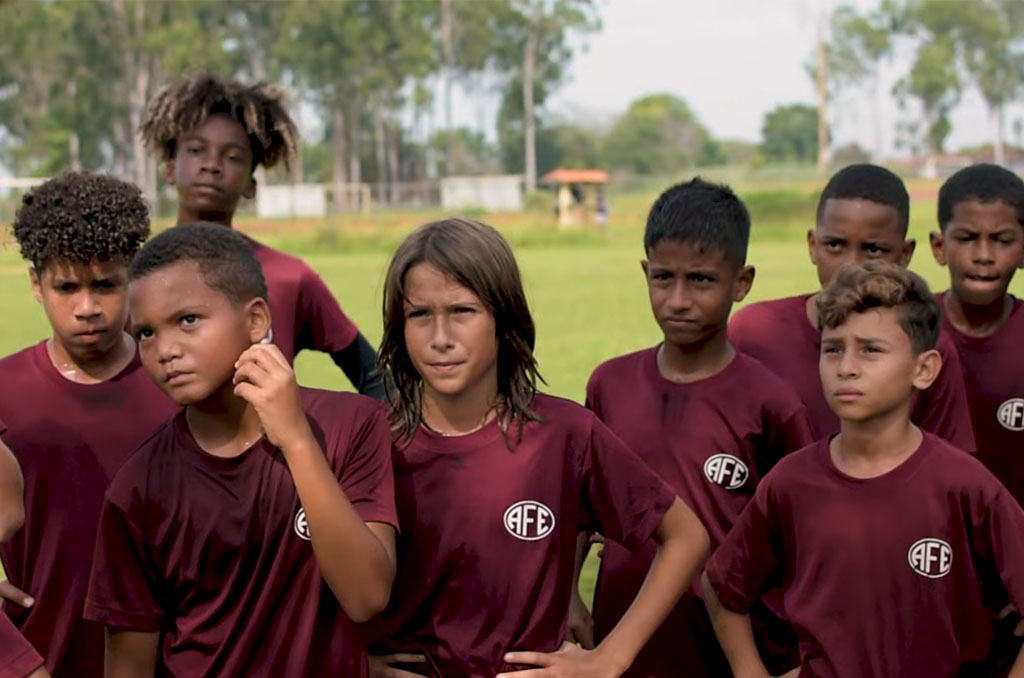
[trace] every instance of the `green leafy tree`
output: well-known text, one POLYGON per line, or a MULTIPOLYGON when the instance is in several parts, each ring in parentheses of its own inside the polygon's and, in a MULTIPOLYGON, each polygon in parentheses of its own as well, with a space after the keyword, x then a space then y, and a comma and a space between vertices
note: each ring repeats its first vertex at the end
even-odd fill
POLYGON ((791 104, 777 107, 765 115, 762 130, 763 141, 761 149, 765 158, 776 161, 809 163, 814 162, 818 155, 818 108, 804 104, 791 104))
POLYGON ((628 170, 640 174, 656 174, 677 172, 681 169, 697 166, 707 160, 720 160, 720 153, 709 148, 711 142, 709 133, 697 119, 685 101, 671 94, 652 94, 634 101, 625 113, 617 119, 606 138, 604 146, 604 158, 612 168, 628 170))

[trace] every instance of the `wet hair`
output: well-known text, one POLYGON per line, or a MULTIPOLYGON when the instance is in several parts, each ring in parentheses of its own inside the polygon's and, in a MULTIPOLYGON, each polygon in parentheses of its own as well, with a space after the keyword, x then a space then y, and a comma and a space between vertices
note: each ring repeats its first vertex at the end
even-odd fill
POLYGON ((843 324, 852 314, 865 312, 872 309, 896 308, 901 327, 909 337, 914 351, 919 354, 935 348, 941 328, 941 312, 939 304, 923 279, 915 273, 885 262, 871 261, 861 266, 850 264, 843 265, 832 282, 818 296, 816 301, 821 329, 833 329, 843 324))
POLYGON ((498 388, 497 417, 509 448, 517 444, 525 422, 542 420, 532 407, 540 377, 534 353, 535 330, 516 261, 510 246, 497 230, 481 222, 452 218, 423 225, 413 232, 396 250, 386 274, 383 305, 384 332, 378 356, 379 367, 391 373, 394 385, 390 392, 392 433, 396 441, 410 443, 421 423, 422 378, 409 357, 405 341, 405 276, 415 265, 428 264, 476 294, 494 318, 498 344, 497 370, 498 388))
POLYGON ((903 181, 891 171, 878 165, 865 163, 849 165, 833 175, 820 195, 817 207, 816 220, 820 223, 828 199, 862 199, 893 208, 897 212, 899 226, 905 236, 908 228, 910 204, 909 195, 903 181))
POLYGON ((946 180, 940 189, 938 200, 938 223, 943 232, 952 220, 954 208, 957 204, 970 201, 975 201, 988 204, 1002 202, 1016 210, 1018 223, 1024 226, 1024 181, 1015 173, 998 165, 983 163, 966 167, 956 172, 946 180))
POLYGON ((235 81, 223 81, 208 73, 196 73, 163 87, 150 101, 139 131, 147 147, 167 161, 174 159, 180 138, 203 123, 211 115, 225 115, 237 121, 244 129, 250 140, 253 169, 260 164, 269 169, 282 161, 287 169, 295 157, 299 138, 297 128, 285 108, 285 98, 282 90, 276 86, 261 82, 253 85, 244 85, 235 81))
POLYGON ((147 206, 138 187, 108 175, 88 172, 68 172, 45 182, 23 196, 13 224, 13 233, 22 255, 39 272, 55 261, 83 265, 95 260, 106 261, 122 259, 127 265, 151 232, 147 206))
POLYGON ((703 248, 714 248, 720 250, 732 264, 738 267, 745 265, 750 231, 750 215, 744 204, 728 186, 708 182, 697 177, 688 182, 675 185, 663 192, 654 203, 648 215, 644 238, 645 249, 648 253, 663 240, 693 244, 703 248))
POLYGON ((267 299, 267 289, 261 266, 249 242, 240 233, 221 225, 201 222, 178 225, 162 232, 145 244, 131 264, 128 275, 129 283, 180 262, 196 262, 206 285, 220 292, 238 306, 256 298, 267 299))

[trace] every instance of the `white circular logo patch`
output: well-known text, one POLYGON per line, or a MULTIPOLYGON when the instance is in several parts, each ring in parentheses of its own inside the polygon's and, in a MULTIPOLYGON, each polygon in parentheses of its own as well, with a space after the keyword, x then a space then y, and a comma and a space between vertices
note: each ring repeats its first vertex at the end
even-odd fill
POLYGON ((707 459, 703 468, 706 478, 712 483, 729 490, 738 489, 744 485, 749 476, 749 471, 745 463, 735 456, 723 452, 712 456, 707 459))
POLYGON ((504 525, 507 531, 516 538, 527 541, 536 541, 547 537, 554 529, 556 521, 554 513, 546 506, 540 502, 529 500, 524 500, 511 505, 505 512, 503 518, 504 525))
POLYGON ((295 517, 293 524, 294 526, 294 530, 299 537, 307 541, 311 539, 308 523, 304 509, 300 508, 295 517))
POLYGON ((912 545, 908 553, 908 562, 913 570, 924 577, 935 579, 946 576, 951 571, 952 559, 952 549, 946 541, 934 538, 926 538, 919 540, 912 545))
POLYGON ((1020 398, 1013 398, 1004 402, 998 409, 997 414, 998 420, 1003 427, 1012 431, 1024 431, 1024 399, 1020 398))

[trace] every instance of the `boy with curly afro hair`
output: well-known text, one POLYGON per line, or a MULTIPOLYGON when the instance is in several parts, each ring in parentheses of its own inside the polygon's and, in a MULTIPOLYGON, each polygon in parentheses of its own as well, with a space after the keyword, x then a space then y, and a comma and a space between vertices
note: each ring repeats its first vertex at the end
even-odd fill
POLYGON ((147 207, 137 187, 101 173, 71 172, 50 180, 25 195, 12 228, 24 258, 30 262, 29 274, 34 295, 42 305, 52 329, 51 336, 0 361, 0 419, 8 425, 2 440, 15 454, 24 474, 25 527, 0 549, 8 581, 0 583, 3 610, 41 654, 55 676, 102 677, 104 639, 102 626, 81 619, 103 497, 112 475, 127 455, 177 409, 148 376, 138 359, 135 341, 125 330, 127 318, 127 266, 150 232, 147 207))
MULTIPOLYGON (((240 199, 254 197, 258 187, 253 173, 259 165, 269 169, 282 162, 287 168, 296 156, 298 132, 284 105, 283 91, 266 83, 246 85, 233 81, 225 81, 207 73, 195 73, 162 88, 149 103, 140 132, 148 148, 164 161, 164 177, 176 188, 179 198, 177 223, 212 222, 230 227, 240 199)), ((305 348, 328 353, 360 393, 384 400, 384 378, 376 369, 375 351, 342 309, 322 279, 303 261, 248 238, 262 267, 269 291, 269 304, 273 319, 273 341, 291 363, 297 353, 305 348)))

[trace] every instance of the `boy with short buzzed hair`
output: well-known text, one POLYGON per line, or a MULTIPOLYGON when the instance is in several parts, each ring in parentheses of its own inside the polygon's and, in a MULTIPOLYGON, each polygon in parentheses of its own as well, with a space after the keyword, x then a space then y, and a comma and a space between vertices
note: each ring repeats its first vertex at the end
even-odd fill
POLYGON ((1024 365, 1020 360, 1020 350, 1024 342, 1024 313, 1021 302, 1007 291, 1016 271, 1024 265, 1024 182, 1014 173, 997 165, 978 164, 957 171, 940 188, 938 203, 939 232, 931 233, 931 244, 936 261, 950 269, 950 289, 937 295, 943 311, 944 327, 956 344, 962 366, 980 460, 1005 484, 1018 501, 1024 504, 1024 466, 1017 451, 1024 447, 1024 365))
MULTIPOLYGON (((280 162, 287 167, 295 158, 299 141, 297 128, 286 110, 283 91, 265 83, 246 85, 199 72, 163 87, 150 101, 140 132, 150 150, 162 157, 165 180, 176 187, 179 198, 177 224, 202 221, 232 226, 234 214, 241 198, 253 199, 257 190, 254 172, 260 166, 270 170, 280 162)), ((298 352, 309 349, 328 353, 360 393, 383 400, 385 396, 383 377, 376 369, 376 351, 342 310, 322 279, 302 259, 280 252, 246 236, 264 270, 274 322, 273 341, 291 363, 298 352)))
MULTIPOLYGON (((829 284, 842 264, 879 260, 907 268, 915 248, 915 241, 906 237, 909 220, 909 196, 901 179, 885 168, 869 164, 855 164, 842 169, 831 178, 819 198, 815 228, 807 233, 809 253, 823 288, 829 284)), ((794 387, 806 406, 815 438, 821 438, 839 431, 839 419, 829 407, 819 379, 817 362, 820 346, 816 300, 818 292, 752 304, 738 311, 729 324, 729 338, 739 350, 761 361, 794 387)), ((943 332, 937 345, 944 367, 931 387, 920 392, 912 408, 911 419, 925 429, 968 451, 975 451, 969 410, 956 349, 951 339, 943 332)))
POLYGON ((129 270, 132 326, 146 371, 182 409, 127 458, 110 484, 104 503, 84 616, 107 626, 107 678, 154 676, 364 676, 367 670, 366 651, 353 626, 385 609, 395 569, 395 513, 389 424, 376 401, 354 394, 299 388, 287 359, 268 339, 272 323, 261 268, 244 236, 215 224, 185 224, 165 231, 145 244, 129 270))
MULTIPOLYGON (((736 352, 725 336, 731 304, 743 300, 753 284, 754 268, 745 264, 751 220, 744 204, 728 187, 697 179, 666 189, 650 209, 644 239, 646 258, 642 263, 654 315, 665 337, 658 346, 610 360, 596 369, 587 387, 587 404, 627 445, 652 467, 695 512, 709 532, 712 551, 719 545, 764 476, 781 457, 812 442, 806 410, 792 389, 757 360, 736 352)), ((674 675, 684 666, 688 676, 718 678, 730 672, 698 593, 688 592, 624 675, 638 678, 674 675)), ((624 614, 642 585, 654 553, 654 545, 634 553, 610 541, 603 550, 594 604, 595 635, 601 640, 624 614)), ((776 601, 758 604, 758 640, 769 664, 781 670, 793 668, 798 661, 795 642, 776 601)))
MULTIPOLYGON (((753 602, 768 588, 781 585, 784 609, 800 640, 800 676, 807 678, 937 678, 978 675, 992 645, 991 608, 1008 600, 1020 607, 1024 599, 1024 512, 1005 488, 978 460, 914 425, 908 418, 916 392, 928 388, 943 367, 935 346, 941 328, 940 309, 921 277, 881 261, 843 267, 816 300, 822 331, 820 373, 826 396, 841 422, 840 433, 786 457, 764 478, 744 513, 705 568, 704 589, 714 627, 736 676, 768 676, 751 640, 748 613, 753 602)), ((1024 677, 1024 658, 1018 656, 1009 676, 1024 677)))
POLYGON ((174 404, 150 381, 138 359, 134 339, 124 331, 127 318, 127 267, 150 231, 147 207, 137 187, 112 177, 85 172, 72 172, 50 180, 24 195, 12 229, 29 269, 33 291, 52 327, 51 337, 0 360, 0 417, 9 427, 1 436, 19 462, 24 477, 25 525, 0 551, 9 581, 0 583, 4 611, 42 655, 53 675, 92 678, 103 676, 103 627, 81 618, 103 493, 123 459, 174 411, 174 404))

